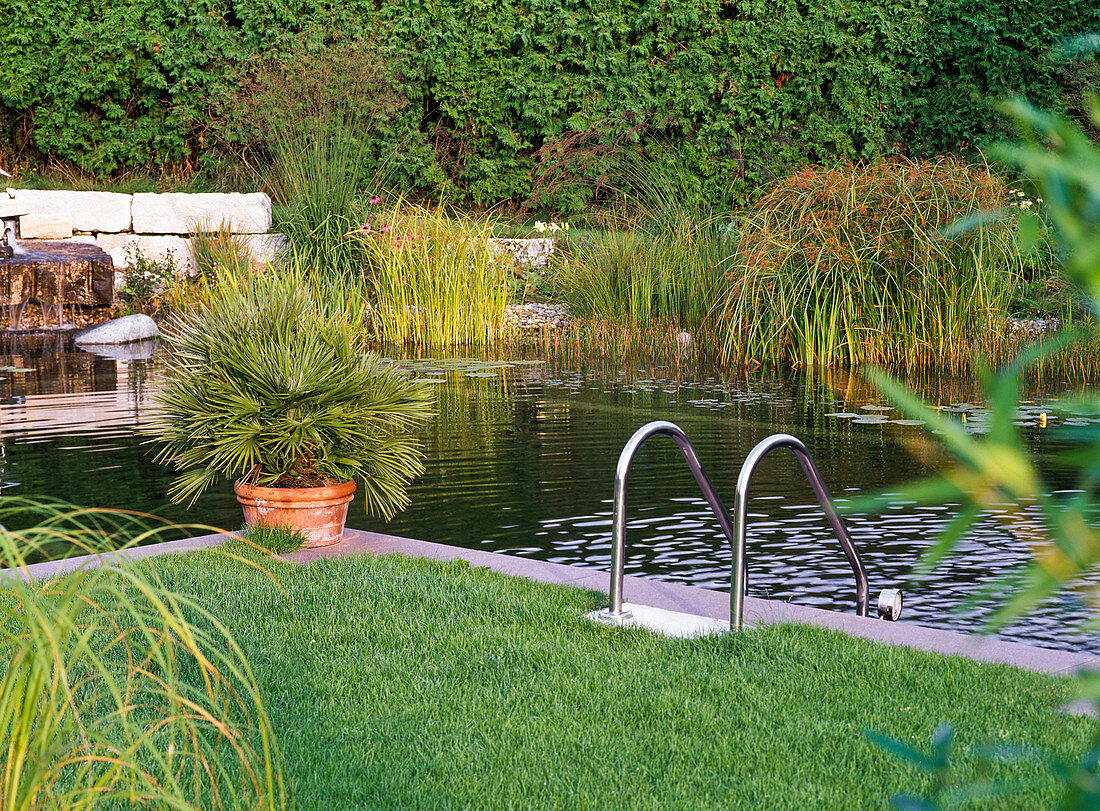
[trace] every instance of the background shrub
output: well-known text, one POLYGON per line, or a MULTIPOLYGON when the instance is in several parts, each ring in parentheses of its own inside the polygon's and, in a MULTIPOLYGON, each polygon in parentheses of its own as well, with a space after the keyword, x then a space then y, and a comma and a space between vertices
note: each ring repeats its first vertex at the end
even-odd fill
POLYGON ((312 0, 95 0, 78 5, 14 0, 0 35, 0 52, 18 56, 0 61, 0 153, 5 161, 62 161, 101 176, 136 167, 220 170, 257 144, 248 124, 250 105, 263 99, 269 122, 291 120, 309 92, 344 87, 340 75, 370 79, 349 85, 351 97, 385 101, 361 128, 371 178, 384 169, 395 185, 481 204, 505 200, 573 210, 591 199, 622 158, 644 150, 658 161, 671 149, 698 183, 697 195, 709 198, 734 185, 733 200, 742 202, 798 164, 902 152, 918 157, 981 144, 1003 127, 986 108, 986 97, 1015 93, 1056 110, 1073 109, 1096 58, 1088 55, 1068 69, 1051 58, 1051 46, 1071 34, 1100 29, 1100 8, 1091 0, 1052 0, 1039 6, 1027 0, 886 0, 760 3, 755 0, 478 0, 352 0, 338 5, 312 0), (566 183, 548 183, 543 176, 563 172, 566 183))

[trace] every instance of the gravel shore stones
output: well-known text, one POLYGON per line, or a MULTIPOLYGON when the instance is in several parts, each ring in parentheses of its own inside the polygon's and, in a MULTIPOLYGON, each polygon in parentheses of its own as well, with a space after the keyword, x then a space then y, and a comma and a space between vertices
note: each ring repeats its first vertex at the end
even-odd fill
POLYGON ((522 332, 541 332, 567 328, 571 320, 565 305, 534 302, 530 303, 511 305, 507 308, 504 319, 505 327, 522 332))
POLYGON ((1059 320, 1055 317, 1047 318, 1021 319, 1008 319, 1008 326, 1010 333, 1014 334, 1025 333, 1029 335, 1039 336, 1057 331, 1059 324, 1059 320))
MULTIPOLYGON (((525 333, 542 333, 548 331, 567 329, 572 323, 566 305, 537 302, 509 305, 506 309, 504 317, 504 329, 525 333)), ((365 305, 368 321, 371 317, 374 308, 370 305, 365 305)))

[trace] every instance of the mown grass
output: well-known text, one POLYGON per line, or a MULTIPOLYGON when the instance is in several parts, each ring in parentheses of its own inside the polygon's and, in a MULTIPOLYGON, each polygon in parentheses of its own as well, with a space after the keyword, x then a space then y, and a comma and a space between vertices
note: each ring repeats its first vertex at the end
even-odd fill
MULTIPOLYGON (((668 807, 881 807, 897 791, 919 792, 929 778, 871 744, 863 733, 870 728, 922 747, 940 722, 952 721, 964 746, 989 741, 1031 744, 1069 758, 1084 750, 1093 722, 1054 713, 1070 692, 1070 681, 866 642, 823 630, 787 626, 690 641, 665 640, 641 631, 619 631, 591 624, 581 616, 603 600, 591 592, 531 583, 479 569, 392 557, 322 561, 306 566, 265 560, 271 576, 212 551, 161 560, 162 576, 178 590, 196 595, 240 640, 267 701, 299 808, 417 807, 668 807)), ((1055 779, 1035 763, 998 763, 994 773, 1012 787, 1003 807, 1050 807, 1059 795, 1055 779)), ((976 766, 964 756, 959 777, 976 766)))

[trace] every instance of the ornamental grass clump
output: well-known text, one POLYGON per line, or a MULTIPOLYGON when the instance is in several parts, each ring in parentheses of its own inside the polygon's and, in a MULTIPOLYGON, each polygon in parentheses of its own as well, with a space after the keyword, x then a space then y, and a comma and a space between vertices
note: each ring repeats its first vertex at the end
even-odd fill
POLYGON ((984 167, 975 167, 955 159, 918 162, 901 160, 832 169, 808 168, 788 178, 758 202, 754 213, 742 223, 739 247, 729 263, 724 357, 739 362, 818 364, 874 362, 878 363, 963 365, 974 351, 993 353, 1003 344, 1004 324, 1012 294, 1026 263, 1015 239, 1007 186, 984 167), (945 237, 944 230, 969 216, 975 225, 954 238, 945 237), (977 216, 1002 210, 1001 218, 977 216))
POLYGON ((331 131, 322 129, 310 134, 288 132, 278 133, 274 138, 274 163, 268 182, 279 207, 276 228, 287 236, 294 256, 331 280, 360 273, 364 264, 364 255, 359 243, 348 236, 360 219, 359 190, 364 181, 362 145, 343 127, 331 131))
POLYGON ((408 503, 406 484, 422 471, 422 451, 412 431, 430 415, 429 392, 365 349, 362 325, 351 318, 338 286, 328 295, 309 283, 308 273, 294 267, 224 278, 213 286, 204 310, 177 315, 165 328, 164 336, 169 352, 165 385, 158 398, 161 414, 151 429, 162 447, 158 459, 182 471, 169 493, 174 500, 191 502, 220 478, 240 478, 244 484, 279 487, 325 486, 357 479, 362 485, 367 512, 389 518, 408 503))
POLYGON ((602 233, 596 232, 578 234, 567 243, 566 250, 554 260, 554 279, 571 311, 578 317, 627 324, 638 329, 660 321, 694 331, 704 327, 719 297, 723 282, 720 266, 722 245, 708 225, 680 223, 679 227, 634 225, 602 233))
POLYGON ((43 506, 8 497, 0 513, 0 556, 7 568, 0 583, 0 806, 3 810, 146 807, 184 809, 279 809, 287 805, 287 790, 272 727, 247 659, 223 624, 193 600, 167 587, 151 563, 106 556, 99 565, 37 580, 27 563, 63 549, 71 553, 94 553, 157 540, 171 527, 148 528, 133 515, 53 505, 43 506), (16 531, 8 525, 29 525, 16 531))
POLYGON ((513 255, 491 242, 497 222, 491 217, 465 214, 440 205, 432 210, 399 202, 391 207, 379 207, 380 200, 372 198, 366 221, 353 234, 368 256, 366 276, 373 305, 370 325, 376 339, 384 344, 428 347, 493 345, 500 340, 509 298, 509 284, 516 270, 513 255))
POLYGON ((600 232, 573 233, 553 259, 553 279, 573 314, 579 318, 640 331, 663 325, 691 331, 707 345, 714 315, 720 310, 724 280, 723 261, 734 245, 728 238, 730 220, 717 217, 710 208, 687 203, 692 196, 688 174, 683 167, 663 167, 654 161, 629 160, 618 181, 624 188, 619 192, 624 213, 609 216, 610 230, 600 232))

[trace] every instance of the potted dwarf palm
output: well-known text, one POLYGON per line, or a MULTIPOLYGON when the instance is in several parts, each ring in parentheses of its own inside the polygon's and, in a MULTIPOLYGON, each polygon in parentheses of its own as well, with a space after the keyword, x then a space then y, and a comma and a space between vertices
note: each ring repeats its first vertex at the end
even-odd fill
POLYGON ((387 519, 407 505, 406 484, 422 471, 422 454, 413 429, 429 416, 430 398, 425 389, 365 350, 363 332, 352 308, 331 285, 327 295, 299 270, 272 270, 219 279, 201 308, 175 316, 162 331, 168 350, 166 382, 158 398, 161 413, 151 429, 161 448, 157 458, 182 472, 168 493, 174 501, 191 503, 214 482, 232 478, 248 524, 300 528, 314 547, 340 540, 348 505, 359 482, 367 512, 387 519))

